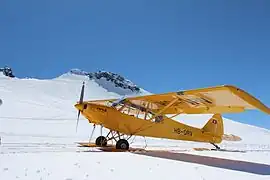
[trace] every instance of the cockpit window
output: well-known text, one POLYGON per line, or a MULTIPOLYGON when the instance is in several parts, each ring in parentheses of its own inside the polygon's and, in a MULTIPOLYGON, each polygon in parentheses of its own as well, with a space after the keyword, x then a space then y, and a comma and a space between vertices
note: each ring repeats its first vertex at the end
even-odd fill
POLYGON ((116 109, 125 114, 126 114, 142 119, 146 120, 150 120, 157 123, 162 122, 164 118, 162 115, 160 115, 156 117, 154 117, 155 115, 155 113, 151 111, 149 110, 151 109, 145 108, 145 107, 121 100, 122 101, 114 102, 112 105, 112 107, 116 108, 116 109))

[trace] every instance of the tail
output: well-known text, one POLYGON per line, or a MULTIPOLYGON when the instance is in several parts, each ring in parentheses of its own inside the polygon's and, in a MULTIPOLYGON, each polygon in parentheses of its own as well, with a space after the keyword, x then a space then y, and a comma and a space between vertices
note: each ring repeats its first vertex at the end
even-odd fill
POLYGON ((224 133, 223 122, 222 116, 219 114, 214 114, 208 121, 202 129, 203 132, 207 133, 212 136, 213 136, 211 143, 220 143, 222 141, 222 137, 224 133))

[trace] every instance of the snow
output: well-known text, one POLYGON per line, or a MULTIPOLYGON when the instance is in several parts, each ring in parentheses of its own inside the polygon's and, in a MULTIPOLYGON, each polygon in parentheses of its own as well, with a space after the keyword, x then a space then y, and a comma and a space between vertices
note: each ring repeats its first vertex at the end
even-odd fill
MULTIPOLYGON (((240 136, 243 141, 235 142, 224 141, 220 146, 231 151, 224 152, 212 151, 196 151, 192 148, 213 148, 210 144, 141 137, 131 138, 131 147, 145 147, 151 152, 101 152, 94 148, 88 148, 78 147, 76 142, 88 141, 93 127, 82 116, 79 123, 78 132, 75 131, 77 111, 73 106, 79 98, 82 82, 86 81, 85 99, 121 98, 122 96, 109 87, 105 88, 86 77, 67 73, 56 78, 44 80, 26 78, 22 79, 5 77, 0 75, 0 97, 4 101, 0 108, 0 134, 1 138, 0 153, 0 180, 27 179, 71 180, 80 179, 161 179, 234 179, 270 179, 270 131, 265 129, 241 123, 224 118, 225 133, 240 136)), ((176 120, 201 128, 212 115, 181 115, 176 120)), ((99 126, 94 133, 92 140, 101 134, 99 126)), ((107 129, 103 129, 104 134, 107 129)), ((124 94, 128 96, 133 94, 124 94)))

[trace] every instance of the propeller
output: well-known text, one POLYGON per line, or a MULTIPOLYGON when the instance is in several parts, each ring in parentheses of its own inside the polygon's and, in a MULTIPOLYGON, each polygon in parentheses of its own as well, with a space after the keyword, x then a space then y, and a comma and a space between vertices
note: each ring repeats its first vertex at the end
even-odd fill
MULTIPOLYGON (((79 103, 80 104, 84 103, 83 102, 84 94, 85 82, 83 82, 83 83, 80 96, 79 103)), ((76 131, 77 133, 77 129, 80 115, 81 111, 79 109, 78 111, 77 120, 76 127, 76 131)))

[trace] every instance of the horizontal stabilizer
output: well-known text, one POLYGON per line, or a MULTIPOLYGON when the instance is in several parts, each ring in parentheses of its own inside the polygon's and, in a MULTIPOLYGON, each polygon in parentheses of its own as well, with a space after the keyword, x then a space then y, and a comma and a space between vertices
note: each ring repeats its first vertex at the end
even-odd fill
POLYGON ((231 134, 230 135, 224 134, 222 138, 223 140, 228 141, 241 141, 242 140, 241 137, 231 134))

